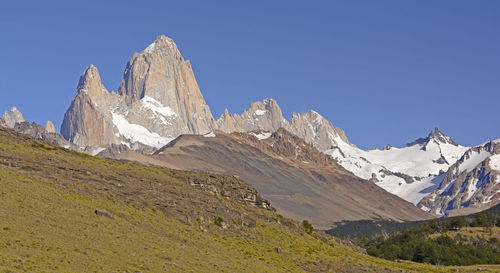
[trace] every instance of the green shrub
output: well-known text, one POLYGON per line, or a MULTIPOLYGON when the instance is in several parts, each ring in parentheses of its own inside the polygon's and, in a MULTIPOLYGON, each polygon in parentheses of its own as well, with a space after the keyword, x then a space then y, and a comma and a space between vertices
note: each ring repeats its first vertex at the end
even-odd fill
POLYGON ((310 234, 312 233, 314 229, 312 225, 312 224, 309 223, 308 220, 304 220, 302 223, 303 228, 306 233, 310 234))
POLYGON ((220 227, 222 227, 222 222, 224 221, 223 218, 219 217, 218 217, 214 220, 214 224, 220 227))

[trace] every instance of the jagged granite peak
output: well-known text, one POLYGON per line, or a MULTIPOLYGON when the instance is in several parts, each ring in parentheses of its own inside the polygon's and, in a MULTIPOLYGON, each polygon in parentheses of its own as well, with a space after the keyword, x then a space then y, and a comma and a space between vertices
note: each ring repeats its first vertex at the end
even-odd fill
POLYGON ((80 79, 75 97, 66 113, 61 129, 61 133, 75 144, 84 147, 104 148, 110 145, 124 144, 135 150, 151 150, 145 146, 159 148, 181 134, 205 134, 212 131, 215 127, 215 121, 200 91, 189 61, 185 61, 172 39, 160 34, 143 52, 133 54, 125 70, 123 79, 117 93, 109 93, 102 84, 100 76, 96 67, 92 65, 86 68, 80 79))
POLYGON ((314 110, 309 110, 311 112, 299 114, 293 113, 290 127, 288 130, 294 134, 302 138, 320 151, 325 151, 339 145, 340 142, 351 145, 343 130, 334 126, 322 116, 314 110))
POLYGON ((56 133, 54 124, 49 120, 46 122, 45 131, 47 133, 56 133))
POLYGON ((22 113, 17 109, 18 108, 14 106, 10 108, 10 112, 6 111, 5 111, 3 116, 0 120, 0 125, 13 129, 16 124, 17 123, 24 122, 24 119, 22 113))
POLYGON ((115 135, 116 128, 113 123, 109 109, 116 106, 118 100, 117 95, 112 94, 107 91, 102 84, 98 69, 93 64, 86 68, 79 81, 77 88, 76 94, 65 114, 61 128, 61 134, 70 141, 81 147, 108 145, 112 143, 119 143, 119 139, 115 135))
POLYGON ((484 144, 468 149, 459 160, 454 163, 446 172, 440 175, 440 182, 438 187, 431 193, 420 201, 418 205, 420 208, 438 215, 456 215, 470 213, 472 208, 477 208, 485 209, 500 203, 500 144, 496 141, 491 141, 484 144))
POLYGON ((307 113, 297 114, 294 112, 290 123, 283 116, 281 109, 276 101, 271 98, 267 98, 260 102, 255 102, 251 103, 249 109, 243 111, 241 115, 235 114, 231 114, 226 110, 216 121, 218 129, 227 133, 236 132, 247 132, 260 130, 264 131, 273 132, 277 131, 279 128, 283 128, 296 135, 302 138, 320 151, 324 151, 336 145, 341 141, 350 144, 344 132, 340 129, 332 125, 329 121, 313 110, 307 113))
POLYGON ((182 133, 204 134, 213 130, 215 126, 215 121, 210 110, 203 97, 194 75, 191 65, 189 61, 185 61, 173 40, 163 35, 159 35, 153 43, 146 48, 143 52, 134 54, 128 63, 118 93, 125 97, 126 105, 131 105, 140 100, 148 100, 155 101, 167 108, 172 112, 176 114, 175 118, 169 121, 175 129, 170 132, 164 132, 174 137, 182 133))
POLYGON ((235 114, 230 115, 227 109, 225 111, 216 121, 218 129, 227 133, 236 132, 248 132, 257 130, 261 130, 274 132, 280 128, 289 126, 288 122, 283 116, 281 109, 276 101, 271 98, 267 98, 262 101, 252 102, 248 110, 244 110, 241 115, 235 114))

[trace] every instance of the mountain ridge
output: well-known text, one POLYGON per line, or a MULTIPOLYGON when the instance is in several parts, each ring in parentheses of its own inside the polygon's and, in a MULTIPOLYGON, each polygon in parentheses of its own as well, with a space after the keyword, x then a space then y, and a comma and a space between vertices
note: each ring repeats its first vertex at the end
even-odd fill
MULTIPOLYGON (((320 151, 330 156, 341 166, 361 178, 369 180, 387 191, 415 204, 439 188, 443 175, 469 148, 458 144, 436 128, 423 138, 419 138, 403 147, 399 148, 388 145, 382 150, 377 149, 365 151, 350 142, 343 130, 335 126, 314 110, 304 113, 294 113, 289 121, 285 118, 276 100, 269 98, 251 103, 249 107, 240 114, 230 114, 227 110, 215 121, 196 81, 190 62, 185 60, 174 41, 161 34, 147 47, 141 52, 133 54, 126 66, 118 91, 110 93, 102 84, 98 69, 93 65, 88 66, 80 78, 74 98, 65 114, 60 133, 72 144, 62 143, 62 145, 94 155, 105 151, 110 156, 123 152, 129 149, 146 155, 154 152, 180 136, 186 134, 209 135, 218 130, 228 133, 239 132, 252 132, 259 138, 264 138, 282 128, 303 139, 320 151)), ((14 125, 19 118, 15 110, 13 114, 0 118, 0 123, 14 125)), ((38 132, 40 127, 23 125, 18 129, 32 135, 42 135, 38 132)), ((56 136, 51 136, 55 144, 62 141, 56 136)), ((48 122, 45 130, 54 131, 48 122)))

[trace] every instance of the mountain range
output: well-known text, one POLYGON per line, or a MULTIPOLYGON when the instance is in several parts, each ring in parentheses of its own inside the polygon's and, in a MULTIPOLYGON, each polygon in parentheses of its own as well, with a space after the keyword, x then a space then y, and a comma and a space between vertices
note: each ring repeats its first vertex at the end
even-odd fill
POLYGON ((196 82, 191 63, 184 59, 174 41, 160 34, 143 52, 134 54, 127 64, 118 92, 110 92, 102 84, 98 69, 92 65, 86 68, 79 81, 75 95, 65 115, 59 135, 50 121, 45 127, 24 121, 20 112, 14 108, 0 119, 0 125, 49 141, 66 148, 104 157, 127 160, 180 169, 201 170, 238 176, 255 188, 281 213, 296 219, 311 219, 316 226, 327 227, 332 221, 382 218, 400 220, 415 220, 451 214, 455 215, 488 208, 500 203, 500 165, 498 140, 471 147, 461 146, 436 128, 425 137, 417 139, 401 148, 387 146, 382 149, 362 150, 350 142, 344 132, 313 110, 307 113, 294 113, 290 121, 285 118, 277 102, 271 98, 251 103, 248 109, 239 114, 232 114, 227 110, 215 120, 196 82))

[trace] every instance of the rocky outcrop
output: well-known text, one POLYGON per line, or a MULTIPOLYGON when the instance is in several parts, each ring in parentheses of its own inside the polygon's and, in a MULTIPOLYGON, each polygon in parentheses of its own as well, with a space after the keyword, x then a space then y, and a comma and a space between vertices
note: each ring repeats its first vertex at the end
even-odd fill
POLYGON ((107 147, 113 144, 124 144, 135 150, 141 149, 145 146, 159 148, 181 134, 203 134, 211 132, 215 126, 215 122, 208 106, 205 102, 194 77, 191 64, 182 57, 176 45, 171 39, 161 35, 141 53, 135 53, 128 63, 124 73, 124 77, 117 93, 111 93, 102 85, 98 70, 92 65, 86 69, 79 82, 76 95, 65 115, 61 129, 61 133, 68 139, 79 146, 107 147))
POLYGON ((334 127, 331 123, 316 112, 311 110, 309 113, 293 114, 291 122, 289 122, 283 117, 281 109, 275 100, 271 98, 267 98, 260 102, 255 102, 251 103, 249 109, 243 111, 241 115, 235 114, 230 114, 227 110, 216 121, 218 129, 227 133, 236 132, 248 132, 261 130, 275 133, 278 129, 283 128, 302 138, 320 151, 324 151, 334 146, 338 145, 339 141, 350 144, 345 134, 340 128, 334 127))
POLYGON ((0 125, 13 129, 16 124, 17 123, 24 122, 24 119, 21 112, 15 107, 15 106, 11 108, 10 113, 6 111, 5 111, 3 116, 0 119, 0 125))

